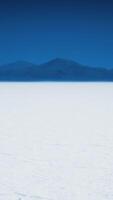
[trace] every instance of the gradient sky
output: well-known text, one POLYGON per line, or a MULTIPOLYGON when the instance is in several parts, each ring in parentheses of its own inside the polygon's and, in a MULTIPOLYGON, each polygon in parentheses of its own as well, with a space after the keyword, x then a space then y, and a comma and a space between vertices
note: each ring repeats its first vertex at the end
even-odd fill
POLYGON ((23 0, 16 1, 12 0, 5 0, 0 2, 0 64, 3 64, 19 60, 23 60, 30 61, 34 63, 42 63, 54 58, 59 57, 68 59, 72 59, 83 64, 92 66, 107 67, 113 67, 113 1, 107 0, 97 0, 76 0, 78 1, 70 0, 39 0, 35 1, 23 0))

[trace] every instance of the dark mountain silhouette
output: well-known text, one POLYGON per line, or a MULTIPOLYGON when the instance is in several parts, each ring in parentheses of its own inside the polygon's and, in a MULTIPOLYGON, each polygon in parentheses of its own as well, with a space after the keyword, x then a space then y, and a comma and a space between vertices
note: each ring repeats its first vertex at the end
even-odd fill
POLYGON ((40 65, 36 65, 25 61, 20 61, 13 63, 1 66, 0 67, 0 81, 113 81, 113 69, 97 68, 86 66, 80 64, 70 60, 60 59, 61 58, 57 58, 55 59, 50 61, 46 63, 40 65))

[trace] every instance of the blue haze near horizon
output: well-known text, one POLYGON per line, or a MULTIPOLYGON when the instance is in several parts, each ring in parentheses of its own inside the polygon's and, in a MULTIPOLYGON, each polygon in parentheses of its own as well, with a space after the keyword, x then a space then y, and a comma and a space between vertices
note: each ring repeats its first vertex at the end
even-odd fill
POLYGON ((17 1, 11 0, 12 1, 5 0, 0 2, 0 65, 5 64, 19 60, 25 60, 37 64, 43 63, 54 58, 58 57, 62 58, 71 59, 82 64, 91 66, 100 67, 104 67, 113 68, 113 57, 112 59, 113 51, 113 12, 112 14, 113 6, 113 2, 109 0, 104 1, 98 0, 100 1, 79 0, 81 1, 66 0, 65 2, 59 0, 55 1, 47 0, 30 1, 24 0, 17 1))

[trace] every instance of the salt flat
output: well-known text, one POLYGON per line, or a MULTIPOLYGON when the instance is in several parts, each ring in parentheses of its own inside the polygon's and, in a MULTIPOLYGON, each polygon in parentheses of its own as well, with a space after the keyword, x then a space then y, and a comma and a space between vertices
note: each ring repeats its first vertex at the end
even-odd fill
POLYGON ((84 200, 113 200, 113 83, 1 83, 0 86, 0 200, 84 200))

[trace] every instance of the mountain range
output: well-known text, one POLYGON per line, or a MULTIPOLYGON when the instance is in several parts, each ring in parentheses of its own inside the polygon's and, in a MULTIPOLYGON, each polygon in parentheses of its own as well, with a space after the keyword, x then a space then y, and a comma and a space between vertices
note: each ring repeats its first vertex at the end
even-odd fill
POLYGON ((46 63, 38 65, 30 63, 30 62, 23 61, 19 61, 5 65, 0 66, 0 81, 113 81, 113 68, 111 69, 95 67, 91 67, 82 65, 74 61, 58 58, 56 58, 46 63))

